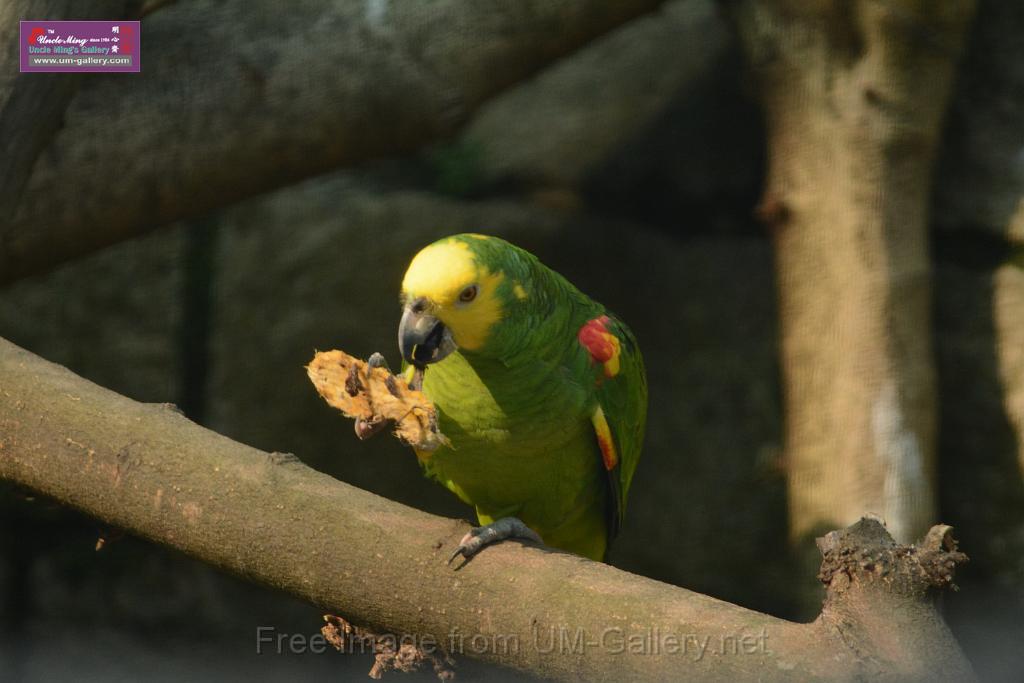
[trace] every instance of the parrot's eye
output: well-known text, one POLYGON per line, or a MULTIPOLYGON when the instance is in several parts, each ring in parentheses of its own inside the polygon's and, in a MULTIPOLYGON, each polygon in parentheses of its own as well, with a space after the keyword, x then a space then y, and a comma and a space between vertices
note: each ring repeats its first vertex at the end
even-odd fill
POLYGON ((459 302, 464 303, 468 303, 474 300, 478 293, 478 286, 474 284, 467 287, 462 290, 459 295, 459 302))

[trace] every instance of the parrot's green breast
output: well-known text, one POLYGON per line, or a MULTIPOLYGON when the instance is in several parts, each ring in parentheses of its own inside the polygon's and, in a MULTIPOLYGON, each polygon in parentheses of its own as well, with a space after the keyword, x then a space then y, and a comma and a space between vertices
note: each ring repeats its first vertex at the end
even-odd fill
POLYGON ((589 419, 591 399, 565 366, 536 361, 511 368, 495 360, 456 353, 426 371, 423 389, 439 411, 439 428, 453 444, 425 456, 425 472, 475 507, 482 525, 505 516, 516 516, 540 533, 548 544, 595 558, 602 558, 606 547, 604 484, 593 429, 589 419))

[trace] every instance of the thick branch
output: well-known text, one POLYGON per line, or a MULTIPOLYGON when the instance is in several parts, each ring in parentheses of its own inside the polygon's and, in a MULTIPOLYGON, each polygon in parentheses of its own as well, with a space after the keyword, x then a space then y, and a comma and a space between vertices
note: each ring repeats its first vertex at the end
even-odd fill
POLYGON ((144 22, 142 75, 90 80, 72 101, 65 128, 37 163, 15 221, 0 223, 0 282, 7 282, 176 219, 188 217, 341 165, 413 150, 427 142, 451 134, 484 100, 601 34, 658 5, 663 0, 553 0, 535 3, 486 3, 450 0, 427 3, 378 1, 286 4, 263 0, 259 2, 192 2, 168 6, 144 22))
POLYGON ((729 49, 729 34, 710 0, 680 0, 667 3, 660 12, 633 21, 528 81, 497 96, 480 109, 459 137, 479 158, 473 183, 512 183, 527 187, 579 187, 596 167, 664 112, 671 100, 706 76, 729 49))
MULTIPOLYGON (((881 591, 872 638, 857 640, 844 634, 848 621, 823 619, 811 624, 790 623, 564 553, 509 543, 491 548, 457 571, 444 564, 466 525, 410 509, 315 472, 290 455, 263 453, 200 428, 167 406, 136 403, 90 383, 0 339, 0 475, 137 534, 178 549, 221 568, 293 594, 376 630, 431 638, 457 655, 467 655, 562 680, 740 680, 853 680, 868 670, 885 676, 927 675, 937 679, 970 675, 955 643, 924 597, 931 580, 893 561, 889 568, 914 588, 897 594, 900 601, 890 610, 881 591), (889 617, 898 622, 904 607, 928 618, 918 619, 919 635, 937 659, 910 658, 882 647, 889 617)), ((845 589, 865 583, 855 567, 847 568, 845 589)), ((849 602, 839 593, 830 598, 840 609, 849 602)), ((884 531, 876 531, 887 547, 894 546, 884 531)))

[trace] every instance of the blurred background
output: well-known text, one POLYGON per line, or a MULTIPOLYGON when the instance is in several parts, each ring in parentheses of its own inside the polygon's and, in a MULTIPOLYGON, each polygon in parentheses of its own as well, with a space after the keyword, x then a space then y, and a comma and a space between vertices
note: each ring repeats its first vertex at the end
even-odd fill
MULTIPOLYGON (((244 443, 286 453, 351 484, 440 515, 468 517, 469 509, 421 475, 414 456, 390 437, 358 442, 347 419, 323 404, 303 372, 315 349, 341 348, 362 358, 379 349, 397 365, 398 290, 404 268, 418 248, 446 234, 473 230, 498 235, 528 249, 631 324, 648 363, 651 402, 646 450, 634 480, 626 523, 610 559, 618 567, 776 615, 811 620, 820 604, 813 536, 873 511, 912 537, 935 521, 951 524, 970 561, 958 574, 959 592, 943 595, 941 610, 981 677, 993 681, 1021 680, 1024 670, 1024 270, 1024 5, 982 0, 973 19, 934 26, 900 14, 904 2, 865 2, 920 39, 904 48, 938 55, 915 61, 858 48, 868 67, 910 71, 866 87, 850 111, 907 84, 916 103, 893 114, 921 126, 910 145, 886 139, 876 160, 861 164, 813 152, 850 128, 785 121, 783 98, 819 90, 817 74, 788 78, 777 65, 802 53, 764 45, 774 3, 673 0, 588 38, 469 106, 434 141, 356 164, 331 162, 331 106, 350 107, 331 80, 304 73, 284 47, 263 63, 241 49, 217 69, 187 54, 199 39, 192 29, 232 18, 259 35, 286 34, 310 16, 306 62, 320 61, 313 33, 346 30, 347 6, 359 6, 361 22, 387 22, 387 3, 298 3, 284 23, 264 2, 244 20, 242 3, 159 3, 143 21, 143 73, 82 79, 54 142, 43 149, 26 192, 27 214, 51 203, 59 214, 47 248, 72 256, 74 202, 82 203, 96 231, 133 222, 105 247, 56 266, 25 267, 0 288, 0 336, 136 401, 176 403, 191 420, 244 443), (884 456, 857 462, 842 449, 808 443, 808 430, 830 429, 855 441, 859 422, 814 413, 825 395, 856 403, 855 377, 876 383, 875 356, 884 357, 905 410, 923 484, 904 490, 884 456), (266 170, 247 178, 242 156, 219 159, 222 148, 194 149, 204 134, 224 136, 223 115, 323 136, 322 147, 251 138, 266 170), (800 305, 818 295, 831 310, 879 305, 881 318, 850 329, 878 329, 880 351, 847 339, 844 324, 820 328, 816 343, 843 356, 837 362, 803 348, 800 305), (215 101, 193 117, 179 117, 142 141, 146 96, 215 101), (275 96, 300 101, 316 89, 328 91, 314 121, 288 121, 275 96), (125 135, 124 154, 94 159, 84 138, 125 135), (65 165, 111 164, 100 178, 55 182, 65 165), (825 256, 794 271, 792 251, 802 249, 803 234, 825 256), (856 213, 891 206, 895 213, 875 221, 856 213), (882 302, 868 290, 879 258, 882 302), (218 195, 219 174, 246 178, 218 195), (884 239, 879 255, 869 251, 873 224, 884 239), (815 456, 823 463, 813 476, 798 468, 815 456), (822 166, 793 172, 808 155, 822 166), (191 176, 210 190, 185 191, 191 176), (134 187, 133 173, 159 179, 134 187), (899 308, 923 295, 924 308, 899 308), (848 242, 867 244, 860 260, 848 242), (131 198, 121 215, 116 192, 131 198)), ((243 582, 160 547, 104 528, 97 522, 5 484, 0 489, 0 680, 42 681, 73 673, 76 680, 275 679, 362 676, 371 663, 357 656, 255 654, 256 627, 313 635, 321 625, 319 609, 243 582)), ((861 123, 843 151, 871 146, 871 123, 861 123)), ((874 437, 892 446, 874 403, 874 437)), ((864 15, 807 24, 823 32, 864 15)), ((372 79, 363 79, 369 109, 380 105, 372 79)), ((14 231, 44 224, 21 215, 14 231)))

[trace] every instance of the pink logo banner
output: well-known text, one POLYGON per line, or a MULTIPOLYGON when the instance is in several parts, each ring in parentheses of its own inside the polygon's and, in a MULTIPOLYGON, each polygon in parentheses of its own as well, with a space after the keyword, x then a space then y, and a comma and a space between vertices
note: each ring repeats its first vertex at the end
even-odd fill
POLYGON ((20 21, 20 72, 141 72, 140 50, 141 26, 139 21, 38 21, 20 21))

